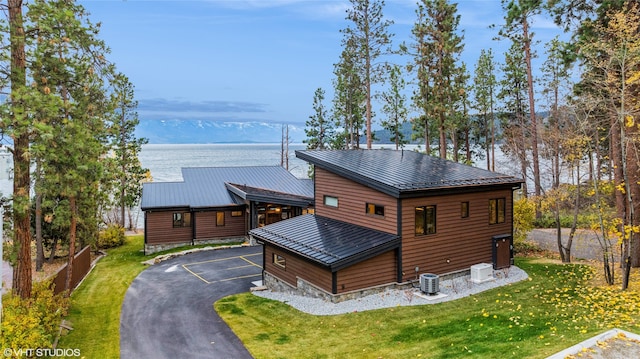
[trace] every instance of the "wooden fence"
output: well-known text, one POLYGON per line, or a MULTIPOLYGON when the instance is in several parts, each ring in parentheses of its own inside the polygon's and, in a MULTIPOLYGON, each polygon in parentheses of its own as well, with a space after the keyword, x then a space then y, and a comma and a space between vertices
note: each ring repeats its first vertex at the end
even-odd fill
MULTIPOLYGON (((91 267, 91 259, 90 246, 86 246, 74 256, 72 269, 71 290, 72 291, 88 273, 91 267)), ((67 268, 68 264, 66 264, 56 272, 52 283, 54 294, 62 293, 65 289, 65 285, 67 276, 67 268)))

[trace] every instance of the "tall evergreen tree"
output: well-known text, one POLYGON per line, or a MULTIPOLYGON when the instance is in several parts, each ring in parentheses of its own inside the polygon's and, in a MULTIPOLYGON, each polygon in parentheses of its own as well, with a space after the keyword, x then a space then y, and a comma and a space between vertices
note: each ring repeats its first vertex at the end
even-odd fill
MULTIPOLYGON (((504 143, 501 148, 503 153, 513 158, 519 162, 522 178, 528 179, 528 158, 527 154, 530 135, 529 124, 526 117, 528 109, 526 100, 527 96, 527 91, 526 68, 524 65, 524 55, 518 42, 512 42, 510 49, 505 55, 505 61, 502 67, 503 77, 499 84, 499 91, 497 97, 503 104, 502 114, 500 115, 501 127, 503 131, 504 143)), ((526 181, 523 184, 523 192, 526 196, 528 192, 528 187, 526 181)))
MULTIPOLYGON (((148 170, 141 167, 138 156, 143 145, 147 143, 147 139, 135 137, 135 129, 139 122, 136 110, 138 104, 134 97, 134 88, 127 77, 123 74, 117 74, 112 81, 114 87, 111 99, 115 108, 110 130, 111 138, 111 148, 114 152, 114 158, 117 169, 115 176, 117 180, 116 190, 120 209, 120 225, 125 228, 125 209, 130 211, 138 203, 142 193, 142 182, 148 170)), ((131 218, 129 218, 129 227, 133 230, 131 218)))
POLYGON ((334 96, 331 116, 335 124, 335 134, 331 142, 331 147, 348 149, 359 148, 360 146, 361 131, 364 123, 365 94, 363 90, 361 75, 358 69, 356 59, 357 47, 357 43, 355 38, 346 39, 346 41, 338 63, 334 65, 334 73, 336 77, 333 82, 334 86, 334 96))
POLYGON ((417 25, 420 35, 424 34, 424 40, 432 45, 424 47, 425 52, 420 54, 423 58, 418 61, 428 63, 425 67, 430 73, 427 78, 430 82, 431 106, 434 117, 438 123, 439 141, 439 154, 441 158, 447 158, 447 133, 455 127, 455 115, 454 105, 458 100, 459 93, 456 88, 455 77, 459 70, 458 60, 463 49, 462 36, 458 34, 458 25, 461 17, 457 13, 457 4, 450 3, 446 0, 422 0, 423 10, 425 15, 423 25, 417 25))
POLYGON ((51 1, 37 0, 29 6, 29 18, 39 31, 38 44, 34 49, 33 73, 49 85, 46 91, 57 99, 59 106, 52 109, 41 123, 40 134, 33 146, 33 155, 42 160, 45 185, 50 193, 56 193, 68 200, 70 213, 69 232, 69 258, 65 289, 70 289, 78 228, 89 224, 97 233, 97 207, 94 200, 102 173, 101 160, 106 153, 108 135, 105 118, 107 113, 112 110, 105 90, 104 79, 113 74, 113 67, 107 64, 103 54, 108 52, 104 43, 94 36, 99 30, 87 20, 83 7, 64 0, 51 1), (92 214, 85 213, 92 208, 92 214))
POLYGON ((10 53, 8 57, 10 61, 9 67, 10 93, 8 100, 9 121, 2 121, 2 132, 13 139, 13 147, 11 151, 13 156, 14 177, 12 205, 14 230, 14 242, 17 247, 17 261, 14 269, 13 282, 13 291, 22 298, 27 298, 31 296, 32 279, 31 268, 31 254, 30 245, 31 241, 30 218, 30 192, 31 188, 29 146, 30 137, 33 131, 32 123, 29 118, 28 107, 26 99, 29 95, 30 90, 26 85, 26 75, 27 67, 25 50, 26 44, 25 23, 23 13, 23 0, 8 0, 9 46, 10 53))
POLYGON ((484 146, 484 150, 486 159, 487 170, 495 171, 495 125, 494 102, 497 83, 495 73, 496 67, 491 49, 488 50, 482 49, 481 53, 475 68, 474 85, 474 94, 475 96, 474 107, 477 112, 478 126, 477 125, 478 137, 482 138, 481 142, 484 146))
POLYGON ((330 143, 333 132, 331 122, 328 117, 327 111, 324 104, 325 96, 325 91, 321 88, 317 88, 315 92, 314 91, 313 104, 314 114, 310 116, 306 123, 305 133, 307 137, 303 142, 307 144, 307 149, 321 149, 319 150, 330 148, 330 143))
POLYGON ((347 20, 351 21, 353 25, 341 31, 344 35, 343 44, 346 48, 348 41, 355 41, 354 60, 362 81, 363 89, 365 96, 365 113, 366 129, 367 149, 371 148, 373 137, 371 125, 373 116, 372 105, 372 86, 382 81, 384 77, 384 64, 379 61, 381 55, 391 52, 391 39, 393 35, 389 33, 388 27, 394 22, 385 20, 383 14, 384 0, 350 0, 352 7, 347 10, 347 20))
POLYGON ((502 5, 505 12, 505 23, 500 32, 501 36, 509 38, 513 41, 521 44, 521 50, 524 54, 524 60, 526 67, 527 89, 529 104, 529 113, 531 137, 531 146, 533 169, 534 188, 536 196, 541 196, 540 172, 537 129, 538 125, 535 110, 534 82, 532 70, 532 58, 534 55, 531 47, 533 34, 530 30, 530 23, 533 16, 540 14, 542 7, 542 0, 502 0, 502 5))
POLYGON ((389 86, 386 92, 382 92, 380 96, 383 103, 382 112, 387 116, 385 120, 382 120, 381 124, 383 128, 391 133, 391 140, 394 142, 396 151, 408 142, 404 137, 402 130, 404 124, 407 121, 408 109, 406 104, 407 100, 404 91, 406 85, 402 73, 400 66, 396 65, 391 65, 389 73, 389 86))
POLYGON ((433 124, 432 119, 434 115, 432 96, 432 64, 430 58, 430 54, 434 52, 434 45, 430 40, 428 36, 426 22, 427 13, 424 4, 418 2, 418 7, 416 10, 416 20, 411 31, 412 41, 409 45, 403 43, 400 46, 401 53, 408 55, 412 58, 407 67, 408 73, 413 73, 415 78, 414 83, 417 88, 414 91, 412 98, 413 106, 419 110, 419 115, 411 120, 412 124, 412 140, 421 138, 425 145, 425 151, 428 156, 431 152, 431 136, 433 124))

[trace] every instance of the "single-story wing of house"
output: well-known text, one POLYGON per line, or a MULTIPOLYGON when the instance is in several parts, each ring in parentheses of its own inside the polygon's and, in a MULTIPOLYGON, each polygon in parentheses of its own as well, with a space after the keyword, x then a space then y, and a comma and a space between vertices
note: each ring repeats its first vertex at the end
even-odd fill
POLYGON ((306 179, 298 179, 281 166, 254 166, 250 167, 196 167, 182 168, 183 182, 152 182, 143 184, 141 209, 144 213, 144 232, 145 254, 178 246, 192 244, 246 241, 248 230, 301 215, 313 210, 314 201, 312 180, 306 179))
POLYGON ((392 286, 407 285, 417 280, 421 273, 444 275, 468 271, 472 265, 491 263, 494 269, 507 268, 513 263, 513 192, 521 187, 521 179, 410 151, 374 150, 296 151, 296 156, 314 165, 314 184, 315 212, 251 230, 250 235, 264 246, 263 275, 264 283, 269 289, 295 292, 338 301, 392 286))

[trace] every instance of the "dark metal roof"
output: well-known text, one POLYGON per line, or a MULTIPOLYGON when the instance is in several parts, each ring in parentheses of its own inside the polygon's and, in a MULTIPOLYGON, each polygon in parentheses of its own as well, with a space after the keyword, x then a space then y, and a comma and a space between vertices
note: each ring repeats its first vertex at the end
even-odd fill
POLYGON ((400 247, 400 237, 395 235, 348 223, 324 217, 309 214, 296 217, 251 230, 249 233, 261 241, 273 244, 295 253, 321 265, 329 267, 333 272, 396 248, 400 247))
POLYGON ((242 199, 257 202, 267 202, 277 204, 292 205, 302 207, 306 207, 313 204, 313 200, 308 197, 289 193, 285 193, 271 190, 230 183, 226 183, 226 188, 231 192, 242 199))
POLYGON ((227 183, 232 183, 267 191, 263 193, 277 193, 281 194, 278 198, 282 199, 282 194, 287 194, 298 200, 305 197, 308 203, 313 203, 313 185, 310 180, 299 179, 282 167, 278 166, 254 166, 250 167, 196 167, 182 168, 183 182, 153 182, 143 184, 141 210, 176 208, 180 207, 195 208, 205 208, 238 205, 238 193, 233 193, 228 190, 227 183))
POLYGON ((523 181, 518 178, 438 158, 413 151, 406 151, 384 150, 312 150, 296 151, 296 156, 319 167, 398 198, 403 195, 440 189, 456 189, 472 187, 500 185, 519 186, 523 181))

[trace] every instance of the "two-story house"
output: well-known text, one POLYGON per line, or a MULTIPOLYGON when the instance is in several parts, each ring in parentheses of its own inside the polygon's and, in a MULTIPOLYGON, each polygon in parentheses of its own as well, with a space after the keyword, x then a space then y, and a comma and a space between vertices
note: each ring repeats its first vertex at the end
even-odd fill
POLYGON ((513 195, 523 181, 517 178, 409 151, 375 150, 333 150, 328 151, 296 151, 296 155, 314 166, 315 214, 308 214, 251 230, 250 235, 264 246, 263 276, 265 286, 275 290, 295 291, 336 301, 392 286, 406 285, 423 273, 447 274, 467 270, 474 264, 493 263, 495 270, 512 265, 513 195))

